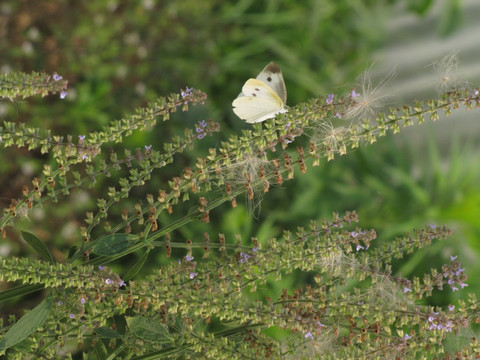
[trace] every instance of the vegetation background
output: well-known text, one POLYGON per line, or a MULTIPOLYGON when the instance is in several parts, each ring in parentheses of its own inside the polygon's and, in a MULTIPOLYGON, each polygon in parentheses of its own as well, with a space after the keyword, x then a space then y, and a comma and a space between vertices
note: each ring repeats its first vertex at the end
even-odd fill
MULTIPOLYGON (((476 87, 479 76, 474 70, 461 80, 462 63, 454 63, 446 70, 449 77, 447 86, 439 63, 442 58, 474 46, 472 42, 451 44, 452 37, 468 31, 467 14, 473 1, 315 0, 304 1, 282 0, 249 0, 113 1, 109 0, 73 1, 35 1, 5 0, 0 3, 0 72, 14 71, 58 73, 69 81, 68 97, 62 100, 55 96, 12 102, 0 101, 0 119, 51 129, 56 134, 79 136, 97 130, 150 101, 189 86, 203 90, 209 95, 205 106, 193 106, 189 112, 178 112, 170 121, 159 124, 148 132, 135 132, 120 145, 112 144, 110 151, 141 148, 148 144, 160 149, 165 141, 201 120, 210 118, 223 124, 217 136, 205 138, 196 150, 185 153, 170 166, 157 172, 145 187, 137 189, 121 206, 131 209, 149 193, 155 194, 161 186, 230 135, 251 127, 232 114, 231 103, 248 77, 254 77, 271 60, 281 65, 288 91, 288 105, 293 106, 317 95, 341 94, 353 88, 363 91, 356 78, 367 69, 372 69, 372 87, 380 83, 395 61, 400 75, 378 88, 379 105, 400 105, 404 102, 428 96, 423 90, 438 91, 468 81, 476 87), (393 44, 418 41, 417 36, 400 38, 403 28, 398 19, 419 25, 428 21, 428 31, 422 32, 425 46, 403 51, 393 44), (450 44, 434 51, 427 46, 432 38, 440 44, 450 44), (428 72, 432 78, 418 76, 428 72), (408 83, 413 77, 421 82, 408 83)), ((314 168, 307 162, 307 173, 270 190, 261 200, 250 203, 238 199, 238 207, 223 206, 210 213, 211 224, 193 223, 171 235, 175 241, 201 241, 203 232, 226 234, 228 240, 238 234, 246 245, 255 235, 260 242, 315 219, 330 217, 333 211, 358 210, 361 228, 376 228, 380 240, 387 241, 404 232, 428 224, 449 225, 455 232, 447 242, 439 242, 398 262, 394 270, 407 278, 432 266, 440 267, 450 255, 458 255, 470 275, 468 290, 478 294, 480 263, 480 176, 478 134, 468 130, 472 124, 456 115, 454 120, 448 119, 393 137, 388 135, 376 143, 314 168), (445 137, 436 137, 443 123, 455 122, 445 137), (468 123, 461 132, 461 121, 468 123)), ((70 247, 81 244, 80 225, 84 223, 85 212, 94 209, 96 198, 108 191, 109 179, 105 178, 89 191, 72 192, 70 200, 27 211, 17 229, 7 229, 7 237, 0 240, 0 256, 34 257, 31 249, 20 239, 19 229, 31 230, 45 242, 59 261, 65 260, 70 247)), ((45 155, 20 148, 2 149, 0 165, 0 197, 3 207, 8 207, 10 199, 19 197, 22 190, 50 159, 45 155)), ((302 285, 308 275, 293 274, 261 291, 270 296, 278 296, 282 289, 302 285)), ((1 317, 30 308, 42 298, 40 292, 37 297, 1 303, 1 317)), ((170 260, 159 250, 150 255, 143 273, 186 254, 177 249, 170 260)), ((441 292, 430 297, 431 304, 446 305, 465 294, 441 292)), ((137 259, 133 256, 111 266, 122 276, 137 259)), ((181 216, 189 210, 178 206, 172 216, 181 216)))

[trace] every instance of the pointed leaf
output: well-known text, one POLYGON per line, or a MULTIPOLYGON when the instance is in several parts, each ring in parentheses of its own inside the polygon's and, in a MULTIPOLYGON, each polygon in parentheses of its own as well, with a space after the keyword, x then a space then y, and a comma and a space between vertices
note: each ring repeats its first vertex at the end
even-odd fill
POLYGON ((98 337, 105 338, 121 338, 121 335, 116 331, 110 328, 106 327, 95 328, 94 330, 98 337))
POLYGON ((27 353, 32 349, 32 345, 33 343, 32 339, 27 338, 22 341, 11 347, 13 349, 21 353, 27 353))
POLYGON ((53 301, 53 297, 48 297, 33 309, 27 313, 17 322, 16 322, 0 340, 0 351, 3 351, 17 344, 25 339, 43 324, 47 317, 51 309, 53 301))
POLYGON ((33 234, 29 232, 23 231, 21 231, 22 236, 25 241, 44 259, 48 261, 54 265, 55 261, 47 246, 39 239, 33 234))
POLYGON ((14 298, 19 296, 23 296, 43 289, 45 285, 41 284, 37 284, 33 285, 27 284, 29 285, 20 285, 1 292, 0 293, 0 302, 14 298))
POLYGON ((140 271, 144 264, 148 256, 150 250, 146 250, 148 251, 145 251, 141 258, 133 265, 123 277, 124 281, 127 281, 131 279, 140 271))
POLYGON ((102 341, 97 341, 94 346, 94 350, 92 356, 94 353, 94 359, 99 360, 109 359, 108 358, 108 353, 107 349, 105 345, 102 341))
POLYGON ((154 319, 140 316, 127 319, 127 322, 130 329, 137 337, 146 340, 153 341, 157 343, 168 343, 172 342, 172 338, 165 326, 158 319, 154 319))
POLYGON ((72 258, 75 253, 77 252, 78 248, 77 246, 73 246, 69 249, 67 259, 68 259, 72 258))
POLYGON ((121 253, 128 249, 129 245, 131 244, 131 240, 133 240, 134 236, 128 234, 117 233, 111 234, 99 239, 97 243, 92 249, 94 253, 98 255, 111 256, 121 253))

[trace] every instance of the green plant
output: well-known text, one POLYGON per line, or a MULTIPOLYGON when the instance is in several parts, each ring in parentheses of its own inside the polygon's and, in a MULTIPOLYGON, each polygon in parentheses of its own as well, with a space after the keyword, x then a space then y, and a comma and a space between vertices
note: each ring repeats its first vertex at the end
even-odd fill
MULTIPOLYGON (((460 339, 478 318, 477 299, 468 291, 465 270, 454 255, 440 268, 430 268, 420 276, 404 277, 393 272, 393 262, 452 235, 446 226, 429 225, 375 246, 376 230, 357 227, 357 212, 334 213, 330 220, 308 221, 293 231, 285 228, 281 236, 264 241, 254 237, 245 242, 209 232, 209 223, 221 217, 221 205, 237 206, 237 198, 243 195, 255 205, 275 185, 288 186, 296 171, 303 174, 326 159, 333 160, 362 145, 371 145, 382 135, 438 118, 440 111, 449 115, 464 105, 468 110, 480 106, 479 90, 454 89, 437 98, 377 113, 369 111, 368 93, 318 97, 289 109, 288 113, 233 135, 183 167, 183 171, 164 181, 156 193, 145 193, 143 202, 134 193, 149 186, 155 172, 183 159, 180 154, 201 144, 205 137, 219 136, 220 125, 212 120, 197 122, 194 129, 185 129, 183 136, 175 136, 158 151, 147 144, 142 149, 105 152, 107 144, 122 143, 130 135, 156 126, 159 119, 166 122, 177 108, 186 111, 207 98, 203 92, 189 88, 158 100, 94 132, 80 136, 54 134, 49 130, 6 122, 0 128, 3 148, 14 146, 47 154, 42 172, 34 177, 30 186, 24 184, 21 195, 11 201, 0 220, 1 234, 8 237, 7 228, 15 229, 41 258, 10 256, 0 262, 0 278, 18 285, 0 293, 0 300, 6 301, 43 289, 46 298, 18 321, 11 315, 9 324, 3 327, 0 349, 11 358, 39 357, 48 358, 71 357, 78 352, 94 358, 156 359, 161 358, 384 358, 394 353, 403 358, 450 356, 478 357, 479 348, 476 339, 447 348, 443 345, 446 340, 460 339), (54 257, 36 234, 25 230, 21 219, 40 206, 48 213, 63 203, 69 203, 72 192, 82 190, 96 195, 96 210, 88 210, 82 224, 76 226, 76 239, 63 262, 54 257), (283 281, 293 271, 305 274, 307 285, 283 290, 273 298, 261 293, 266 283, 283 281), (455 304, 435 308, 424 303, 433 291, 466 291, 469 297, 455 304), (161 250, 163 262, 144 274, 144 265, 161 250), (331 120, 344 117, 352 119, 349 127, 334 126, 331 120), (108 192, 95 194, 96 182, 108 180, 108 192), (270 336, 265 332, 276 328, 288 330, 291 334, 270 336), (135 262, 122 268, 117 264, 134 258, 135 262)), ((11 99, 64 91, 67 84, 59 75, 9 73, 0 78, 0 96, 11 99)))

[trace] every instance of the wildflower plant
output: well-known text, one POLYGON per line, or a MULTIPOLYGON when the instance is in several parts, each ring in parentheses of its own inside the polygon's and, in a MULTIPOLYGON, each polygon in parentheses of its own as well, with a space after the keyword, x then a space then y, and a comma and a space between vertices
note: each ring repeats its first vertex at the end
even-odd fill
MULTIPOLYGON (((226 203, 236 208, 239 196, 254 202, 267 195, 272 185, 288 186, 288 179, 308 171, 307 162, 316 165, 376 141, 388 132, 397 133, 406 127, 437 120, 440 112, 450 115, 460 108, 473 109, 480 106, 479 90, 454 88, 435 98, 377 112, 360 108, 367 96, 357 89, 345 94, 321 96, 290 108, 289 112, 224 139, 184 167, 183 171, 165 181, 155 194, 148 194, 130 207, 122 208, 123 200, 134 198, 136 191, 149 183, 155 170, 164 169, 208 137, 221 138, 220 125, 212 119, 202 119, 158 149, 149 146, 121 153, 105 151, 112 143, 120 143, 135 130, 145 131, 170 119, 171 113, 204 103, 207 94, 188 87, 178 93, 163 97, 98 131, 76 135, 55 134, 48 130, 7 121, 0 127, 1 147, 15 146, 49 155, 50 160, 3 212, 0 222, 1 235, 7 240, 11 231, 19 233, 39 257, 6 257, 0 261, 0 279, 16 285, 0 293, 2 302, 43 289, 45 297, 38 305, 19 318, 12 315, 2 329, 0 351, 11 359, 40 358, 70 358, 80 352, 87 358, 120 359, 201 358, 210 359, 295 359, 474 358, 480 355, 480 347, 474 335, 454 349, 445 342, 473 331, 472 324, 478 322, 478 303, 474 294, 446 307, 431 307, 425 301, 435 291, 468 292, 467 272, 459 258, 450 257, 441 268, 433 268, 421 276, 404 277, 393 271, 393 261, 448 238, 452 232, 445 226, 429 225, 378 245, 376 230, 359 228, 357 212, 334 213, 329 219, 307 221, 293 230, 285 229, 280 236, 261 243, 254 236, 248 244, 207 231, 183 240, 180 230, 198 221, 208 225, 212 216, 221 217, 220 205, 226 203), (77 227, 77 240, 64 261, 59 261, 36 234, 20 229, 18 218, 22 210, 68 201, 73 189, 95 189, 97 183, 119 169, 127 173, 96 198, 96 206, 85 214, 84 222, 77 227), (279 297, 251 297, 270 281, 279 281, 293 271, 313 275, 308 285, 283 290, 279 297), (152 252, 161 248, 166 261, 145 273, 141 271, 152 252), (120 274, 113 269, 133 253, 141 254, 135 264, 120 274), (288 330, 288 335, 281 339, 269 336, 266 330, 274 328, 288 330), (350 120, 349 125, 333 126, 335 118, 350 120), (191 206, 184 214, 182 204, 191 206)), ((59 75, 8 73, 0 78, 0 95, 8 100, 59 93, 61 98, 67 96, 67 82, 59 75)))

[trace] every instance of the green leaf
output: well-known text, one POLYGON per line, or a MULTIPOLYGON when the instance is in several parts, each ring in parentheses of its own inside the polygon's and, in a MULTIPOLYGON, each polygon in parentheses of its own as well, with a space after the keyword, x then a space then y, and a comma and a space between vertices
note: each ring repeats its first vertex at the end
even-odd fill
POLYGON ((27 284, 29 285, 20 285, 1 292, 0 293, 0 302, 14 298, 19 296, 23 296, 43 289, 45 285, 41 284, 37 284, 33 285, 27 284))
POLYGON ((165 326, 159 320, 140 316, 136 317, 128 318, 127 322, 131 332, 132 332, 139 338, 145 340, 153 341, 156 343, 170 343, 173 339, 165 326))
POLYGON ((54 265, 55 261, 52 255, 46 245, 32 233, 24 231, 21 231, 22 236, 25 241, 44 259, 48 261, 54 265))
POLYGON ((121 338, 121 335, 116 331, 108 327, 101 327, 94 329, 94 330, 98 337, 107 338, 121 338))
POLYGON ((91 354, 93 355, 94 353, 94 357, 92 357, 93 360, 93 358, 97 360, 103 360, 108 358, 108 353, 107 349, 105 345, 102 341, 95 342, 93 354, 92 352, 91 354))
POLYGON ((11 347, 13 348, 12 349, 21 353, 27 353, 32 349, 32 345, 33 343, 32 339, 27 338, 11 347))
POLYGON ((19 321, 14 324, 2 338, 0 341, 0 351, 3 351, 17 344, 25 339, 44 323, 51 309, 53 301, 53 297, 49 297, 44 300, 32 310, 24 315, 19 321))
POLYGON ((145 251, 141 258, 133 265, 123 277, 124 281, 127 281, 131 279, 140 271, 144 264, 147 258, 150 251, 148 250, 146 251, 145 251))
POLYGON ((440 19, 439 28, 441 35, 445 36, 450 34, 459 27, 462 19, 462 7, 461 9, 462 4, 460 0, 450 0, 446 1, 443 7, 440 19))
POLYGON ((429 9, 430 9, 433 4, 433 0, 409 0, 408 3, 408 9, 415 12, 419 15, 425 15, 429 9))
POLYGON ((77 246, 73 246, 69 249, 67 259, 68 259, 72 258, 75 253, 77 252, 78 248, 77 246))
POLYGON ((128 234, 114 233, 116 234, 111 234, 99 239, 96 245, 92 249, 94 253, 98 255, 111 256, 121 253, 127 250, 134 236, 128 234))

